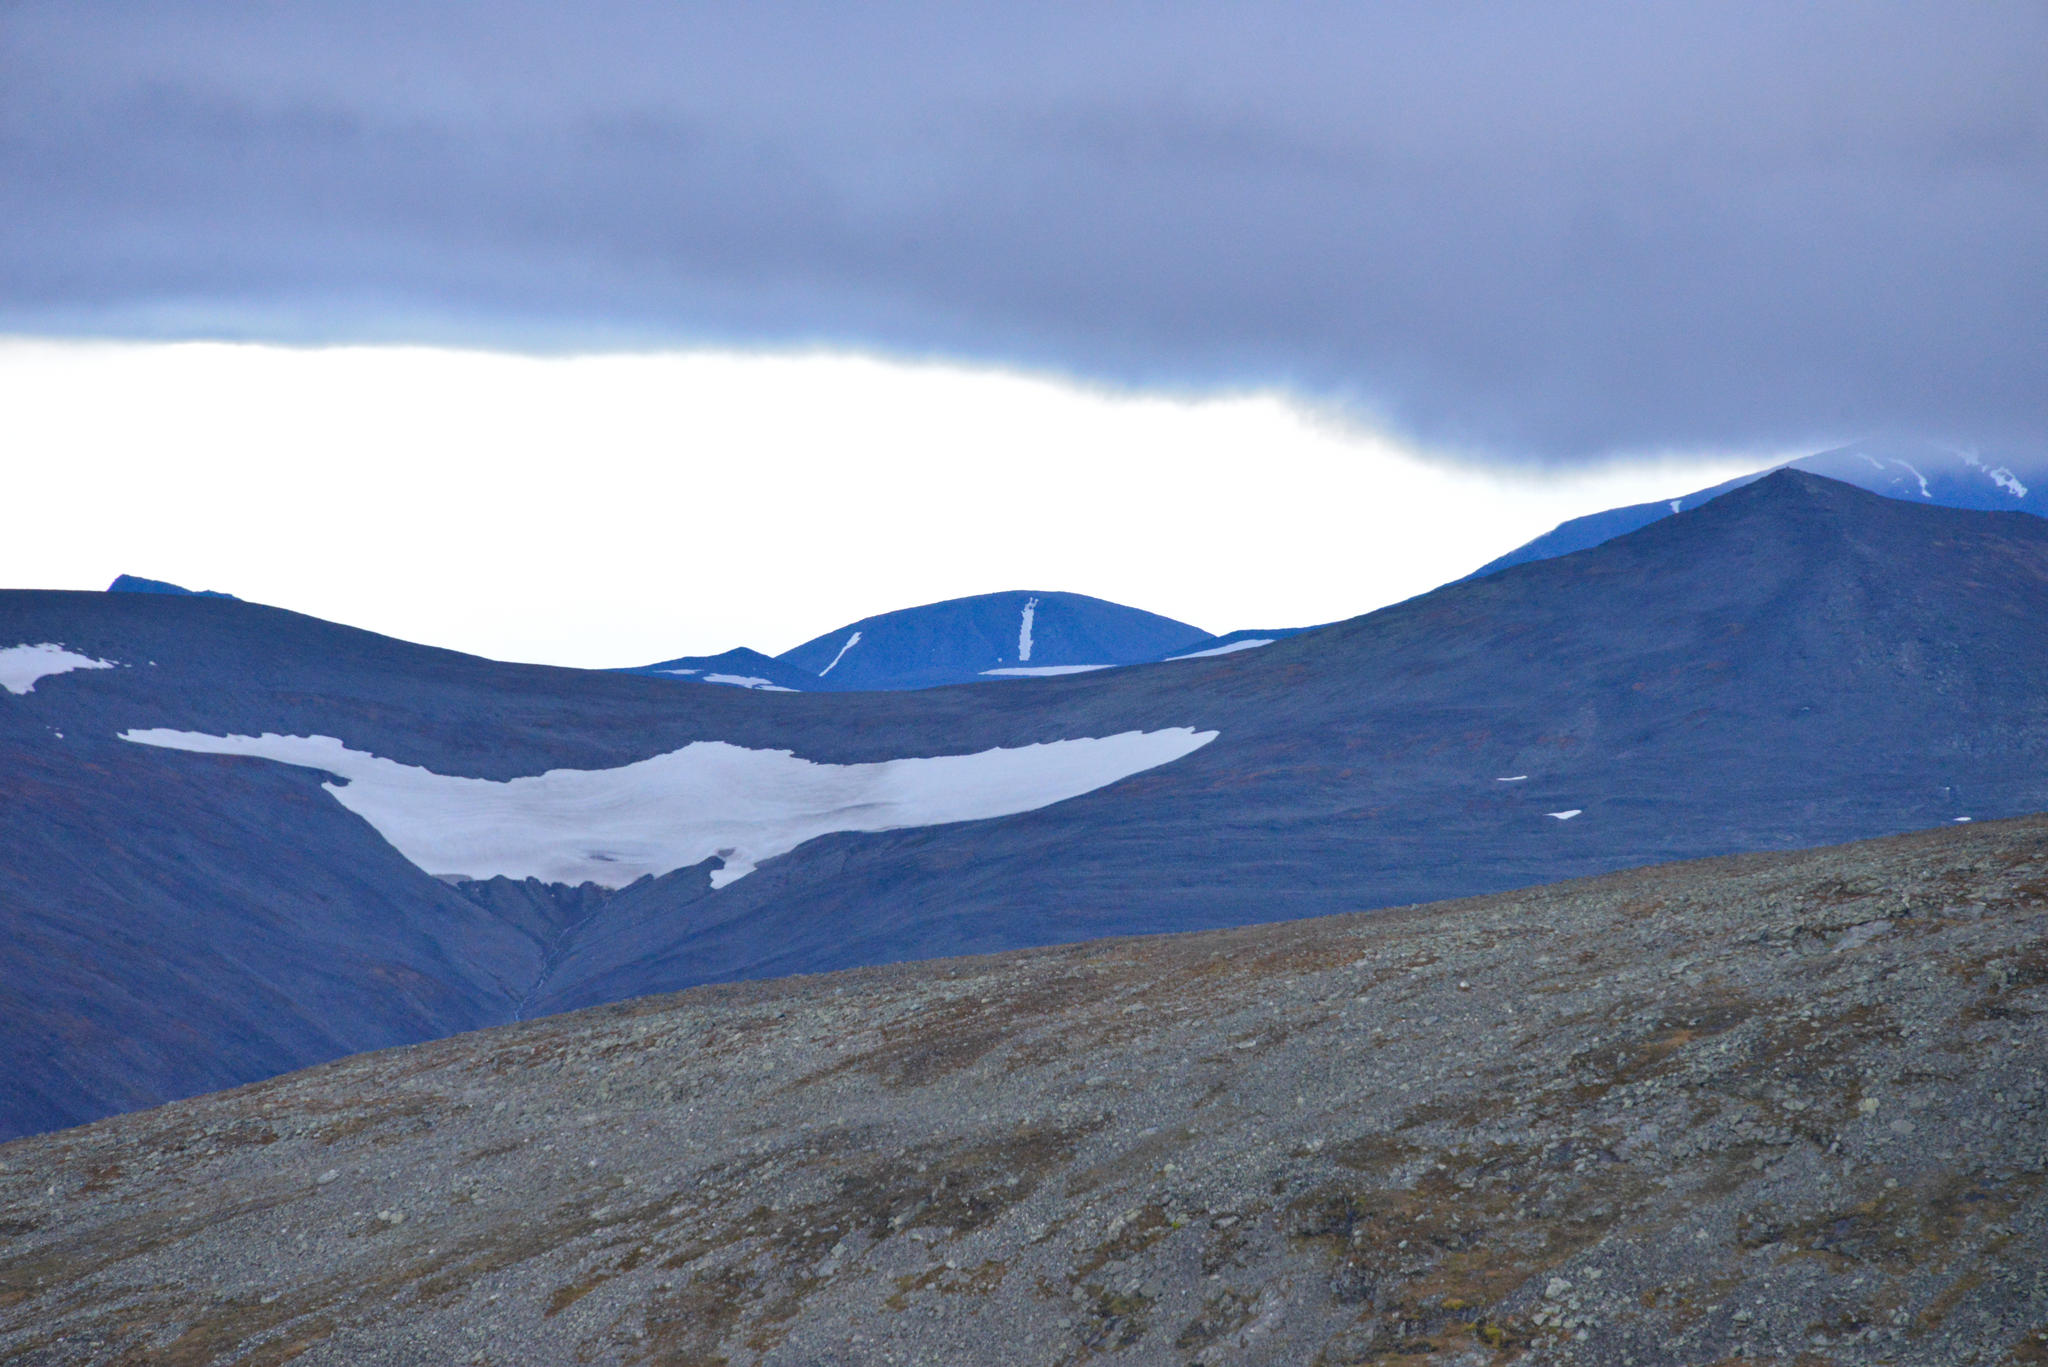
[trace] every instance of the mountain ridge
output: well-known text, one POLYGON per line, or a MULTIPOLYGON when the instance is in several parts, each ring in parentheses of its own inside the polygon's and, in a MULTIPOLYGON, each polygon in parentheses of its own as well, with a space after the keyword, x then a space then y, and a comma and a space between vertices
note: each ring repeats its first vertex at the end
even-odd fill
POLYGON ((1526 565, 1255 650, 986 687, 841 695, 679 687, 662 678, 495 663, 224 599, 0 593, 0 641, 58 641, 119 666, 64 674, 0 703, 0 772, 28 801, 0 829, 0 1117, 13 1133, 234 1083, 342 1053, 687 985, 1157 930, 1210 928, 1493 891, 1676 858, 1825 842, 2048 808, 2048 676, 2037 625, 2048 612, 2048 521, 1908 505, 1790 472, 1583 554, 1526 565), (118 737, 151 727, 208 736, 325 735, 392 762, 499 785, 558 769, 607 771, 702 741, 850 766, 1183 727, 1218 735, 1182 759, 1053 805, 996 819, 817 837, 716 889, 710 860, 605 895, 566 941, 544 906, 430 878, 324 788, 322 773, 257 759, 145 749, 118 737))

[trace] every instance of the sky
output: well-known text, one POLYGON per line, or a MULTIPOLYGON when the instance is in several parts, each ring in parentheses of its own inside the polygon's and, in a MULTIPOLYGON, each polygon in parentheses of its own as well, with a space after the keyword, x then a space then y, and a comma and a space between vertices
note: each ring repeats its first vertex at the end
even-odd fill
POLYGON ((0 401, 13 449, 38 453, 9 471, 10 529, 0 540, 0 581, 16 587, 103 589, 118 572, 222 591, 411 639, 501 658, 592 667, 624 666, 745 645, 774 654, 877 611, 968 594, 1019 588, 1086 592, 1222 631, 1336 621, 1437 586, 1579 512, 1690 492, 1752 467, 1741 459, 1634 462, 1545 474, 1428 458, 1285 393, 1250 391, 1197 398, 1080 387, 1063 378, 836 352, 703 352, 547 357, 436 348, 0 341, 0 401))
MULTIPOLYGON (((98 366, 95 407, 171 391, 204 354, 207 385, 250 396, 288 370, 302 406, 264 418, 270 479, 250 481, 242 448, 205 437, 258 419, 152 399, 189 481, 217 489, 247 545, 165 546, 111 516, 72 541, 166 578, 181 563, 312 610, 384 586, 364 623, 410 620, 399 596, 466 595, 488 616, 589 607, 605 586, 578 573, 547 604, 482 601, 570 557, 547 531, 550 499, 595 517, 600 495, 562 492, 603 473, 615 516, 641 527, 638 488, 661 488, 698 545, 713 545, 687 489, 717 490, 724 525, 745 525, 756 589, 687 590, 749 605, 747 618, 707 605, 672 623, 689 648, 831 626, 846 583, 876 593, 842 618, 975 587, 1054 586, 1112 596, 1224 532, 1192 516, 1193 492, 1289 479, 1296 518, 1397 489, 1407 524, 1462 529, 1498 500, 1501 532, 1592 509, 1609 485, 1676 495, 1702 473, 1885 432, 1963 444, 2023 464, 2048 454, 2048 7, 2035 3, 1483 3, 1071 5, 536 3, 15 4, 0 9, 0 326, 9 337, 0 432, 10 466, 63 457, 117 488, 138 457, 103 413, 101 446, 31 426, 14 401, 43 371, 98 366), (396 449, 412 452, 376 541, 341 539, 325 572, 291 579, 253 527, 308 516, 269 491, 376 486, 396 449), (932 572, 847 571, 850 542, 813 521, 810 488, 898 491, 860 516, 924 507, 932 572), (665 410, 721 364, 776 388, 771 408, 840 413, 850 372, 873 381, 857 432, 665 410), (487 373, 569 408, 579 384, 614 390, 639 423, 586 413, 617 449, 519 446, 487 373), (461 554, 395 545, 398 528, 455 527, 483 506, 506 532, 461 554), (1038 397, 1036 450, 970 413, 990 387, 1038 397), (1042 498, 1051 474, 1136 502, 1113 537, 1096 511, 1042 498), (970 541, 955 524, 1006 526, 1001 490, 1037 489, 1035 534, 970 541), (348 445, 370 431, 448 433, 436 447, 348 445), (953 462, 882 433, 954 433, 953 462), (455 438, 500 423, 498 456, 455 438), (426 393, 397 371, 447 378, 426 393), (446 578, 402 581, 399 562, 446 578)), ((1277 494, 1231 533, 1241 563, 1298 568, 1295 585, 1133 599, 1211 627, 1328 616, 1331 596, 1368 607, 1411 583, 1388 569, 1344 576, 1301 555, 1277 494)), ((60 552, 17 546, 0 564, 10 584, 79 577, 60 552)), ((637 635, 519 646, 568 658, 640 648, 637 635)), ((594 559, 623 572, 651 567, 607 546, 594 559)))

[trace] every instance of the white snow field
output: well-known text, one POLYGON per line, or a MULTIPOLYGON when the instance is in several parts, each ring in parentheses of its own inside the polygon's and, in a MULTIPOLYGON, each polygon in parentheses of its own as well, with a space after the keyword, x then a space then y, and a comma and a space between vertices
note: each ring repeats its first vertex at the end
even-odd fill
POLYGON ((846 765, 811 762, 784 750, 756 750, 707 740, 614 769, 560 769, 504 781, 444 775, 347 747, 330 736, 217 736, 161 728, 121 733, 130 742, 193 752, 253 756, 324 771, 343 781, 323 785, 340 803, 369 822, 399 853, 429 874, 478 878, 497 876, 617 888, 716 856, 724 862, 710 877, 719 888, 812 838, 836 832, 871 832, 983 819, 1032 811, 1179 758, 1212 741, 1218 733, 1184 727, 940 756, 846 765))
POLYGON ((97 659, 69 651, 59 644, 58 643, 24 644, 0 649, 0 684, 13 694, 22 695, 32 692, 36 682, 42 678, 76 670, 113 668, 117 662, 97 659))
POLYGON ((1167 662, 1220 656, 1274 644, 1273 639, 1268 639, 1246 639, 1219 646, 1166 658, 1167 662))

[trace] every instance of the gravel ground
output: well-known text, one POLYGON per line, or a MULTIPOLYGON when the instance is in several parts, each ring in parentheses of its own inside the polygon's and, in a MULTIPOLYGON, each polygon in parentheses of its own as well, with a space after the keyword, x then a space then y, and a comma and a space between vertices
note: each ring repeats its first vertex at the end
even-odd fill
POLYGON ((1060 1363, 2048 1363, 2048 818, 2031 817, 1800 853, 1674 865, 1496 897, 1226 932, 1115 941, 691 991, 384 1052, 0 1148, 0 1358, 16 1363, 1060 1363))

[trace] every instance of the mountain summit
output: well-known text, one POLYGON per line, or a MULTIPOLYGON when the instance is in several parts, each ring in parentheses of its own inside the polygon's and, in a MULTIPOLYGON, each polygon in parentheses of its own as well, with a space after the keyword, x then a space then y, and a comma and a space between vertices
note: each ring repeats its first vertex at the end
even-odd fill
POLYGON ((1888 497, 1931 505, 1987 511, 2024 511, 2048 517, 2048 471, 2016 473, 2012 467, 1968 449, 1925 442, 1871 439, 1824 451, 1677 498, 1606 510, 1570 520, 1479 568, 1467 578, 1480 578, 1511 566, 1585 550, 1683 511, 1697 509, 1713 499, 1784 469, 1844 482, 1888 497))
POLYGON ((999 678, 1040 677, 1157 660, 1176 652, 1195 652, 1219 639, 1189 624, 1085 595, 1047 591, 1010 591, 954 599, 868 617, 815 638, 775 658, 820 678, 821 686, 841 691, 918 688, 999 678))

